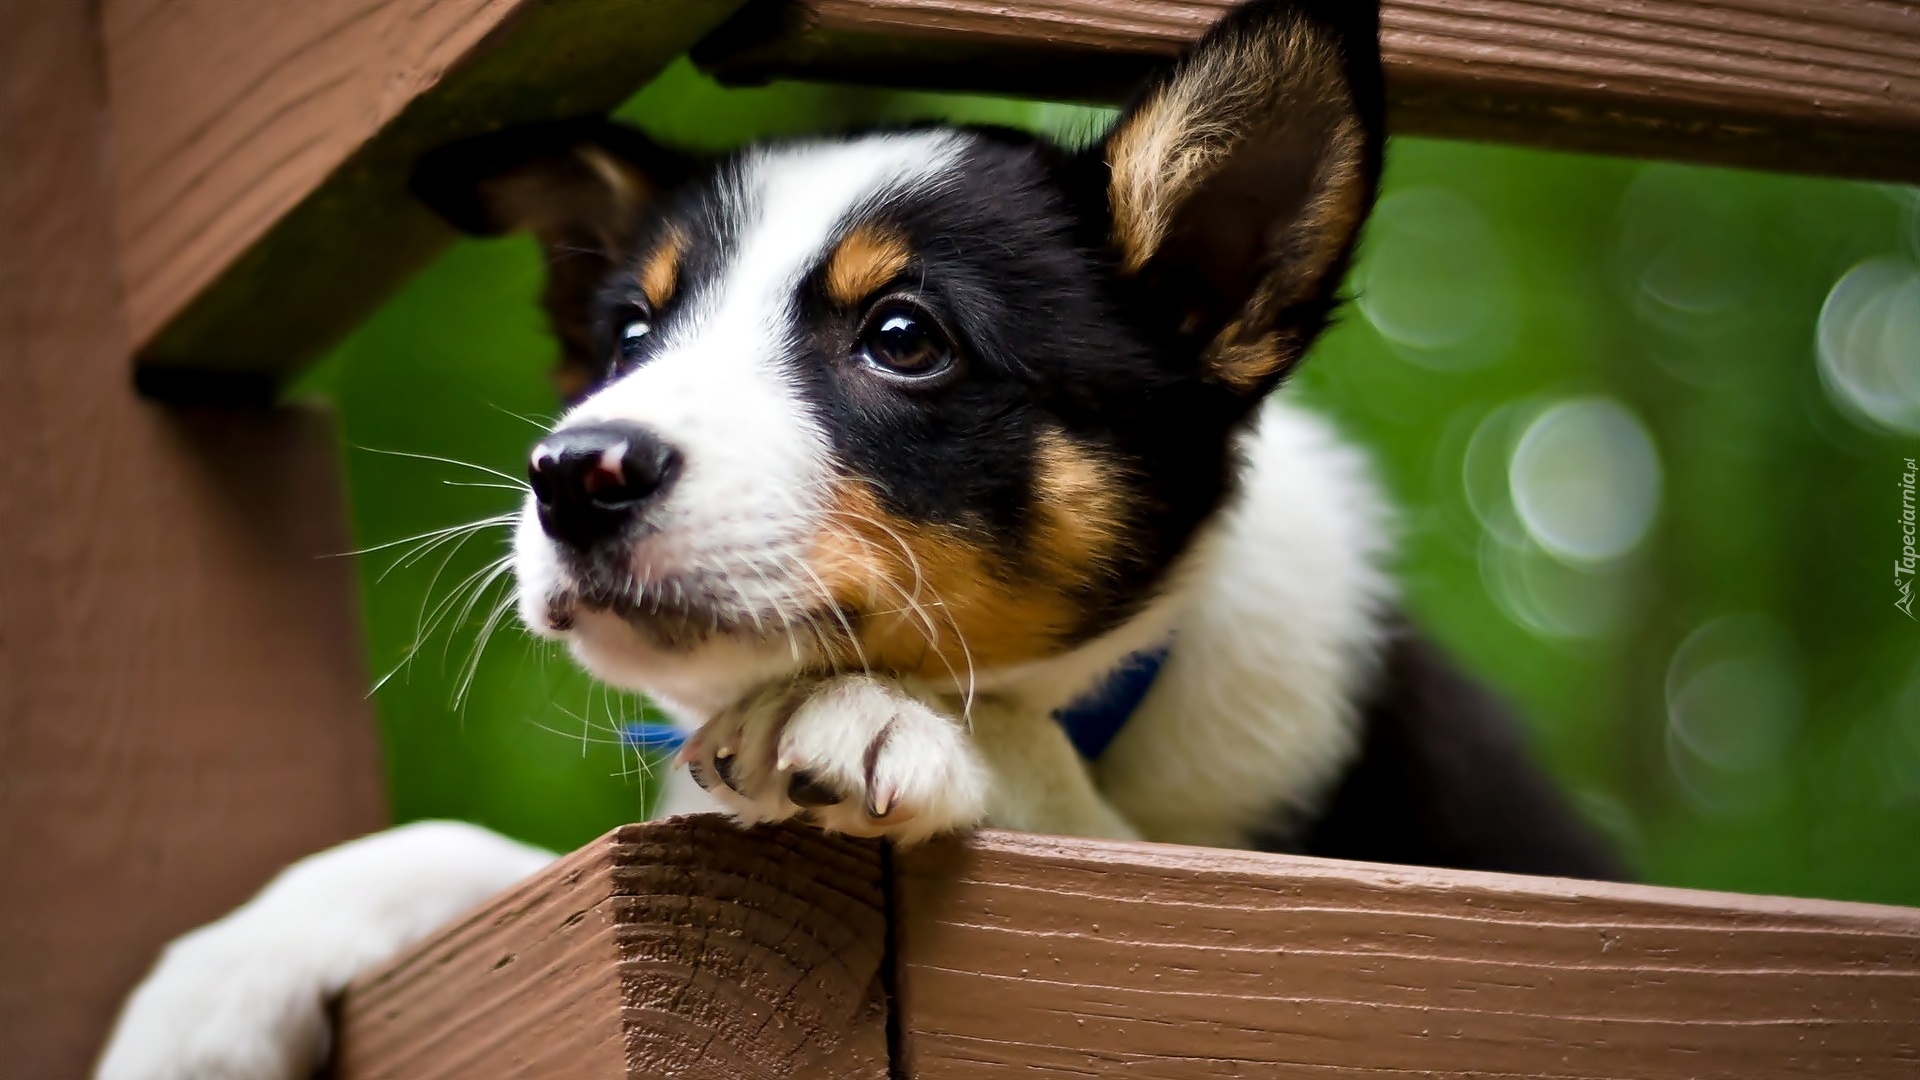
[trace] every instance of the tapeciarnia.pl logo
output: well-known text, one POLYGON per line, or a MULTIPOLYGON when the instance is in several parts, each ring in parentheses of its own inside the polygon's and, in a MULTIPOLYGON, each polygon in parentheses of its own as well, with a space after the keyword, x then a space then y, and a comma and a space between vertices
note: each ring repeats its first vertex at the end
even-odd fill
POLYGON ((1905 459, 1900 485, 1902 504, 1900 523, 1902 538, 1901 556, 1894 565, 1896 590, 1898 595, 1895 606, 1910 618, 1917 620, 1913 610, 1914 595, 1912 591, 1916 569, 1916 520, 1915 497, 1916 473, 1920 473, 1916 466, 1916 459, 1905 459))

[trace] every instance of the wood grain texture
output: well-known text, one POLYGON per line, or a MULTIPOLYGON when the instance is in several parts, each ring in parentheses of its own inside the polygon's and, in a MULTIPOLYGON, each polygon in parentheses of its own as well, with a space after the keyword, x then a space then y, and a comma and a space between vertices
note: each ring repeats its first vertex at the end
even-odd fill
POLYGON ((0 2, 0 338, 0 866, 0 1075, 27 1078, 82 1077, 120 1000, 168 939, 233 907, 290 860, 384 823, 384 787, 361 661, 351 565, 318 557, 347 549, 333 429, 328 416, 297 411, 252 414, 170 413, 134 397, 112 226, 113 184, 95 4, 0 2))
POLYGON ((879 848, 790 826, 742 831, 715 817, 690 817, 617 830, 351 990, 344 1007, 340 1080, 530 1077, 799 1077, 805 1080, 958 1080, 1010 1076, 1118 1076, 1184 1080, 1380 1075, 1737 1080, 1920 1075, 1920 910, 1361 864, 1236 852, 986 832, 882 859, 879 848))
MULTIPOLYGON (((1920 182, 1920 3, 1887 0, 1384 0, 1383 39, 1395 131, 1851 176, 1920 182)), ((736 81, 795 75, 1011 92, 1081 100, 1118 99, 1151 64, 1177 52, 1233 5, 1233 0, 757 0, 696 52, 704 65, 736 81)))
POLYGON ((887 1056, 882 965, 887 935, 881 854, 874 844, 833 839, 793 826, 744 831, 716 817, 678 819, 619 829, 470 917, 440 938, 352 987, 343 1004, 337 1080, 492 1080, 505 1077, 666 1078, 685 1080, 885 1080, 887 1056))
POLYGON ((920 1080, 1089 1075, 1165 1078, 1354 1076, 1656 1078, 1909 1077, 1920 1074, 1920 910, 1392 867, 1184 848, 985 833, 964 844, 942 843, 900 857, 895 887, 898 980, 907 1074, 920 1080))
POLYGON ((732 0, 290 0, 104 0, 107 71, 118 168, 118 227, 128 326, 155 390, 213 384, 167 370, 249 372, 261 393, 325 349, 452 237, 453 233, 407 195, 404 182, 422 150, 514 123, 605 111, 626 97, 732 9, 732 0))

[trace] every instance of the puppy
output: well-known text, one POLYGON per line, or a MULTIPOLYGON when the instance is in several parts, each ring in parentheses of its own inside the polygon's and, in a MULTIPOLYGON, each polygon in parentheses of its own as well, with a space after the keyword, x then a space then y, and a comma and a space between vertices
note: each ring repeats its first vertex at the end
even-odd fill
MULTIPOLYGON (((1386 575, 1388 513, 1363 456, 1276 389, 1325 326, 1381 173, 1383 101, 1376 12, 1361 2, 1305 0, 1244 6, 1144 89, 1099 142, 1076 151, 1010 131, 925 127, 756 147, 714 163, 696 163, 600 121, 508 133, 433 155, 416 185, 449 218, 477 232, 533 229, 557 268, 546 297, 577 403, 533 449, 515 553, 521 619, 608 683, 644 692, 688 727, 684 775, 743 822, 799 817, 837 832, 909 842, 978 825, 1534 873, 1610 877, 1617 868, 1531 764, 1500 710, 1397 617, 1386 575)), ((402 827, 305 860, 235 914, 176 942, 128 1005, 98 1073, 102 1080, 300 1077, 325 1052, 325 1002, 354 976, 550 858, 467 825, 402 827)))

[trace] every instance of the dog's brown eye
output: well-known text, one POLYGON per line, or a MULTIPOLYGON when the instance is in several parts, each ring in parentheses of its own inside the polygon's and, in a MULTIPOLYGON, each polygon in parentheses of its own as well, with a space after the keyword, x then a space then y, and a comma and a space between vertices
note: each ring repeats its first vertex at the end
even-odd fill
POLYGON ((878 308, 869 320, 859 346, 860 355, 868 362, 892 374, 917 379, 929 378, 948 370, 953 364, 952 350, 943 332, 931 318, 910 305, 895 303, 878 308))
POLYGON ((652 330, 651 322, 645 318, 635 317, 624 323, 620 332, 615 365, 616 373, 624 373, 636 367, 642 358, 644 346, 652 330))

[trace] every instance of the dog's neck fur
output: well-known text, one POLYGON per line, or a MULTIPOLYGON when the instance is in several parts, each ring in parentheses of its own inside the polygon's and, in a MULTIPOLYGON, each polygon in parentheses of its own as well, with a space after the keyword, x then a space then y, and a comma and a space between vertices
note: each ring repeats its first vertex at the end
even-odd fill
POLYGON ((1151 840, 1242 847, 1253 829, 1272 830, 1275 818, 1301 820, 1312 814, 1358 750, 1358 693, 1372 672, 1393 590, 1382 565, 1390 555, 1388 507, 1363 453, 1341 440, 1327 422, 1281 396, 1270 402, 1241 443, 1245 463, 1240 489, 1171 572, 1159 597, 1132 620, 1077 649, 1048 661, 981 675, 975 692, 1013 699, 1030 716, 1042 717, 1084 694, 1132 653, 1172 640, 1172 652, 1154 685, 1094 769, 1108 798, 1151 840))

